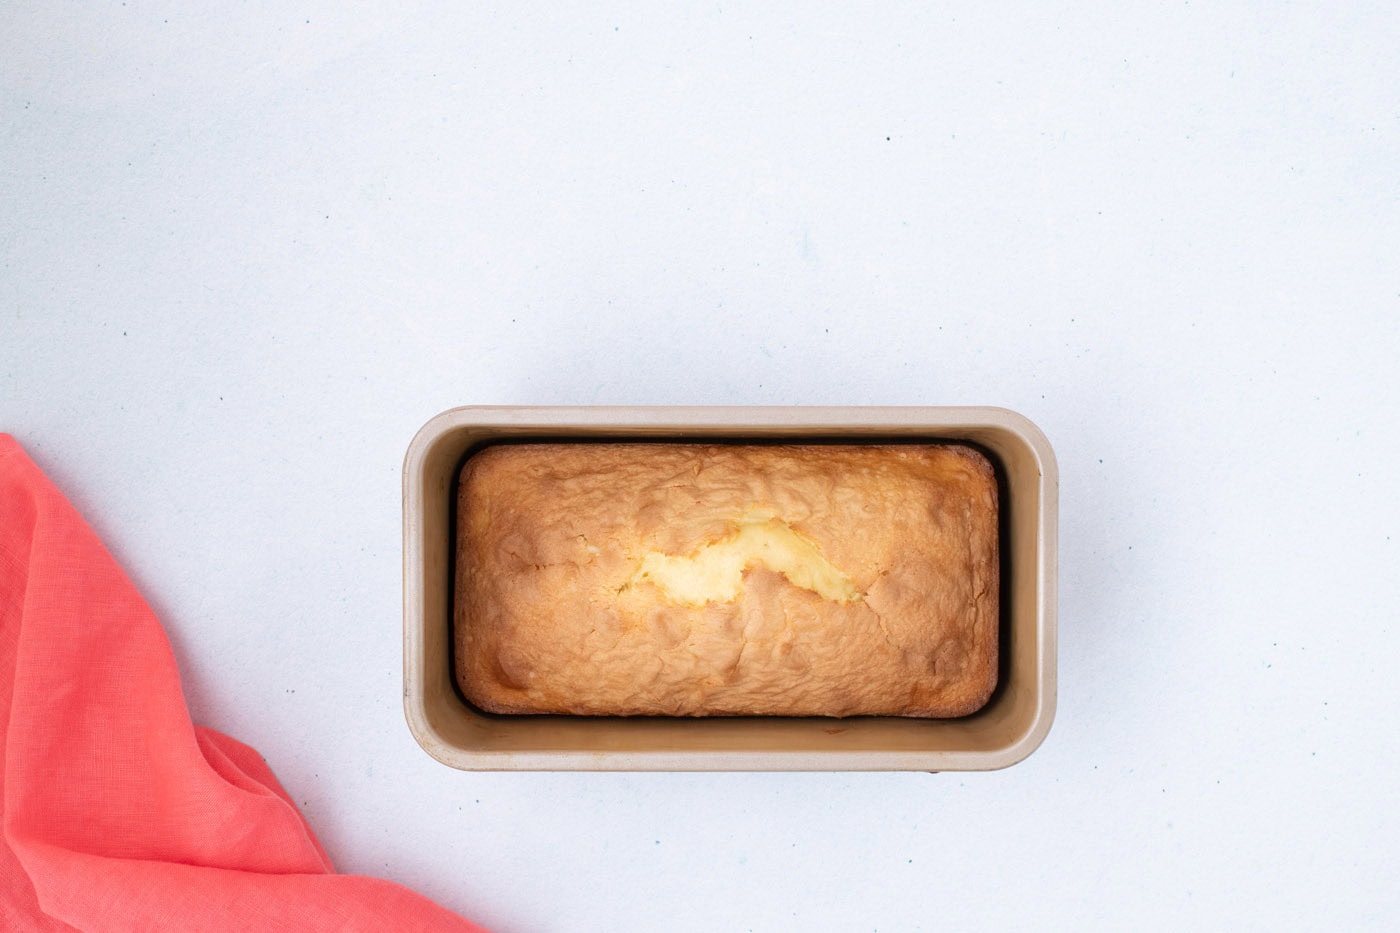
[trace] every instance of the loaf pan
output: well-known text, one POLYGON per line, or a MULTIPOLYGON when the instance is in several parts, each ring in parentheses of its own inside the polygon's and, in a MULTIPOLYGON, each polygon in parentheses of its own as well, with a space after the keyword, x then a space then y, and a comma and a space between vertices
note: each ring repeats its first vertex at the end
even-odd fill
POLYGON ((431 419, 412 440, 404 462, 404 706, 410 730, 426 752, 446 765, 465 770, 754 771, 994 770, 1020 762, 1041 744, 1053 720, 1056 691, 1056 544, 1058 481, 1054 456, 1046 438, 1026 417, 993 407, 456 407, 431 419), (489 715, 465 702, 454 681, 452 625, 455 499, 458 472, 469 452, 490 441, 539 438, 559 440, 834 441, 857 443, 928 440, 970 442, 989 454, 997 465, 1001 487, 1002 604, 1000 682, 988 705, 961 719, 736 717, 691 719, 489 715))

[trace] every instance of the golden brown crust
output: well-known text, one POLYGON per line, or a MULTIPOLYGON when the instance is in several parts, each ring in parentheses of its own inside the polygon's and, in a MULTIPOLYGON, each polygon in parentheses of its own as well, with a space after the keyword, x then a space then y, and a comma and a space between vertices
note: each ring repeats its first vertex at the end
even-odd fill
POLYGON ((996 481, 992 465, 979 452, 957 445, 790 446, 579 442, 493 445, 470 458, 461 471, 455 620, 458 681, 469 701, 488 712, 623 715, 881 715, 948 717, 970 714, 986 703, 997 680, 999 574, 996 481), (642 566, 658 560, 693 568, 708 547, 738 549, 744 524, 761 525, 762 549, 750 553, 732 599, 716 590, 703 604, 690 603, 642 566), (771 549, 798 540, 806 563, 838 576, 845 590, 824 596, 797 571, 787 570, 771 549))

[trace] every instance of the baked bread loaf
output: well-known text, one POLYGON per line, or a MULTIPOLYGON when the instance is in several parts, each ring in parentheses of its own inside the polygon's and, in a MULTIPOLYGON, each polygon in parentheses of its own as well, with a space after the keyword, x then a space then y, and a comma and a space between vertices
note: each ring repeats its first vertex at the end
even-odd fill
POLYGON ((727 715, 957 717, 983 707, 996 684, 999 618, 998 502, 994 468, 983 455, 963 445, 771 445, 573 442, 499 444, 469 457, 460 475, 454 645, 459 684, 468 701, 487 712, 694 716, 727 715))

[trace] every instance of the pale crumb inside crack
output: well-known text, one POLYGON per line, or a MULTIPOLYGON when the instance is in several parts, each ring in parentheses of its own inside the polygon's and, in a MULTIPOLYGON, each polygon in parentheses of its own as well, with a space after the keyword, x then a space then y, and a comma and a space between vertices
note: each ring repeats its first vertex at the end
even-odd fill
POLYGON ((847 575, 830 563, 815 543, 769 512, 752 510, 740 519, 736 531, 724 538, 701 546, 688 555, 673 555, 655 551, 647 552, 626 586, 644 582, 657 586, 672 601, 695 608, 714 602, 727 602, 737 598, 742 589, 744 571, 760 565, 781 574, 793 585, 812 591, 825 599, 844 604, 863 599, 866 594, 857 588, 847 575))

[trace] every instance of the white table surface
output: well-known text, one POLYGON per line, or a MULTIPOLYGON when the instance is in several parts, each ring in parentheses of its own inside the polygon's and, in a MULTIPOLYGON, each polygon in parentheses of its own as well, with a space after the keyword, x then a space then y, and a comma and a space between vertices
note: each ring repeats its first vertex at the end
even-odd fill
POLYGON ((1392 928, 1400 921, 1400 746, 1394 712, 1400 701, 1400 429, 1400 17, 1391 5, 909 5, 881 10, 579 4, 545 15, 502 5, 419 4, 350 11, 336 3, 244 4, 217 15, 134 1, 127 4, 6 6, 0 17, 0 429, 14 433, 99 530, 167 624, 195 719, 258 747, 299 802, 340 869, 399 880, 500 931, 1106 928, 1392 928), (1023 764, 991 774, 470 774, 436 765, 410 738, 401 709, 400 462, 414 430, 439 410, 467 403, 996 404, 1024 412, 1050 435, 1062 470, 1059 714, 1047 742, 1023 764))

